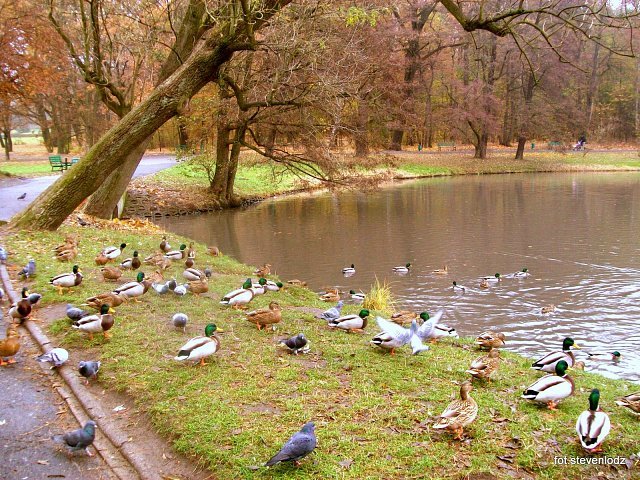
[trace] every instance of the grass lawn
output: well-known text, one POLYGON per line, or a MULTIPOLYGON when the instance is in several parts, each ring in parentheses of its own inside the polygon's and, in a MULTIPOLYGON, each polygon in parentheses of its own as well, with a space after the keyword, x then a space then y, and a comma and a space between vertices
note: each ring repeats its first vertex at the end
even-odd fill
MULTIPOLYGON (((596 477, 602 471, 605 478, 630 478, 639 471, 599 466, 554 467, 554 456, 585 456, 576 440, 575 418, 587 407, 590 388, 599 387, 602 395, 601 407, 611 415, 612 431, 604 445, 606 457, 637 455, 640 423, 632 414, 614 405, 614 398, 640 389, 637 385, 571 370, 578 391, 553 413, 520 399, 521 391, 541 375, 529 369, 530 361, 504 351, 502 364, 492 383, 477 382, 471 395, 480 405, 478 420, 466 430, 467 440, 460 442, 431 428, 434 419, 457 393, 471 360, 478 356, 469 339, 433 345, 430 351, 414 357, 405 348, 392 357, 367 343, 377 332, 373 315, 364 335, 331 330, 301 307, 329 308, 311 291, 297 287, 256 297, 249 307, 264 307, 274 299, 283 307, 283 320, 276 331, 258 331, 242 314, 218 303, 223 294, 240 285, 253 269, 225 256, 216 259, 205 254, 205 246, 197 244, 196 267, 210 266, 214 272, 209 293, 201 297, 159 296, 151 289, 140 302, 120 305, 110 341, 99 335, 92 341, 71 329, 66 318, 55 319, 48 330, 57 343, 70 351, 72 364, 91 357, 104 362, 98 379, 102 386, 129 393, 150 416, 156 428, 172 439, 176 450, 195 456, 219 478, 373 479, 456 478, 487 471, 499 478, 559 479, 596 477), (315 421, 319 447, 296 467, 255 468, 273 455, 287 438, 309 420, 315 421), (201 333, 210 321, 224 330, 220 335, 223 348, 203 367, 185 365, 172 360, 183 342, 201 333), (292 356, 277 347, 277 340, 303 331, 312 344, 309 355, 292 356), (170 323, 171 316, 180 310, 190 316, 186 334, 175 330, 170 323)), ((54 233, 13 233, 4 240, 10 255, 12 275, 32 257, 37 261, 38 275, 28 283, 31 290, 44 294, 43 303, 66 302, 78 304, 93 294, 108 291, 134 277, 132 273, 123 275, 122 282, 105 284, 93 260, 102 246, 126 243, 125 257, 137 249, 143 257, 157 250, 162 234, 84 227, 76 230, 81 237, 78 263, 85 277, 81 286, 60 297, 47 281, 51 276, 71 270, 71 265, 57 262, 50 252, 72 228, 67 226, 54 233)), ((183 263, 175 263, 164 275, 182 280, 183 263)), ((168 236, 174 248, 189 239, 168 236)), ((343 312, 357 312, 359 306, 345 306, 343 312)))
POLYGON ((51 171, 51 167, 48 161, 16 161, 4 162, 0 162, 0 172, 5 172, 11 175, 25 177, 31 177, 47 175, 52 175, 56 173, 51 171))

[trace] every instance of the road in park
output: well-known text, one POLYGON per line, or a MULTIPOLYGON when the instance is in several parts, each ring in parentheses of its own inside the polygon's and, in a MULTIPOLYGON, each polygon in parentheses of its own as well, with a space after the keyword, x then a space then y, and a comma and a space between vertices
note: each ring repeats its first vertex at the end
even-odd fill
MULTIPOLYGON (((0 178, 0 220, 7 221, 14 215, 27 207, 41 193, 53 183, 61 174, 47 176, 32 178, 0 178), (17 199, 26 192, 26 197, 21 200, 17 199)), ((134 174, 134 178, 149 175, 168 168, 176 164, 176 160, 174 155, 168 155, 150 154, 144 156, 134 174)))

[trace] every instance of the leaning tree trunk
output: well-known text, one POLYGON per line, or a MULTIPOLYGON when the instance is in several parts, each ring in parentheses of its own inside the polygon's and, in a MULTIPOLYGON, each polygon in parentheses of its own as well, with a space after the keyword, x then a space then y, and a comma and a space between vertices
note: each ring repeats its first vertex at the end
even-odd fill
MULTIPOLYGON (((101 172, 113 171, 124 163, 128 154, 139 146, 163 124, 178 113, 190 99, 210 81, 218 77, 220 67, 230 60, 235 51, 253 47, 247 40, 244 28, 239 25, 234 33, 225 35, 224 25, 210 32, 208 40, 201 44, 179 69, 162 84, 152 91, 148 97, 108 131, 78 164, 47 189, 25 210, 12 219, 11 226, 15 228, 29 228, 54 230, 90 195, 103 183, 101 172)), ((291 0, 272 0, 270 9, 264 13, 259 24, 254 24, 254 30, 291 0)))
POLYGON ((517 160, 521 160, 523 159, 524 151, 527 139, 527 137, 523 136, 519 136, 518 139, 518 143, 515 158, 517 160))

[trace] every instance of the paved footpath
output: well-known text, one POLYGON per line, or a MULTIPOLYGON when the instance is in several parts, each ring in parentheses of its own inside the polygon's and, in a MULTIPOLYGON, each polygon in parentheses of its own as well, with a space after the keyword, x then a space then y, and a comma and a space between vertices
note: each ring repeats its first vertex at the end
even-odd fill
MULTIPOLYGON (((0 367, 0 389, 2 396, 0 408, 0 480, 36 480, 52 478, 80 479, 85 480, 113 480, 117 478, 93 447, 89 447, 94 456, 90 457, 83 452, 76 452, 69 456, 64 446, 51 440, 51 436, 79 428, 79 424, 70 412, 64 400, 52 390, 50 377, 34 359, 39 352, 27 332, 21 328, 21 348, 16 357, 17 362, 11 365, 0 367)), ((4 338, 4 326, 0 326, 0 338, 4 338)))
MULTIPOLYGON (((0 178, 0 220, 8 221, 12 216, 26 208, 35 198, 59 178, 61 174, 56 174, 48 176, 24 179, 10 178, 0 178), (24 200, 18 200, 17 198, 25 193, 27 194, 24 200)), ((134 178, 149 175, 173 166, 177 163, 174 155, 149 154, 144 156, 134 174, 134 178)))

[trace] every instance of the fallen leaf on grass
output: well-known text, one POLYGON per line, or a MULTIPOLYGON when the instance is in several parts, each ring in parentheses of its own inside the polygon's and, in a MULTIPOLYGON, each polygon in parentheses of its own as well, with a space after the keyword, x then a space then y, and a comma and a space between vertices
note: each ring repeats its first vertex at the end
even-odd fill
POLYGON ((42 465, 49 465, 49 462, 46 460, 37 460, 37 462, 35 463, 42 465))
POLYGON ((338 463, 340 466, 346 469, 350 468, 350 467, 354 462, 354 460, 352 459, 346 459, 339 462, 338 463))

